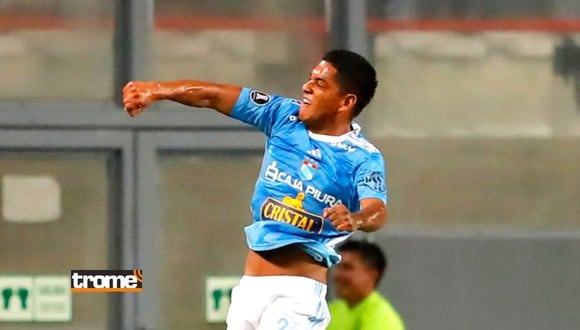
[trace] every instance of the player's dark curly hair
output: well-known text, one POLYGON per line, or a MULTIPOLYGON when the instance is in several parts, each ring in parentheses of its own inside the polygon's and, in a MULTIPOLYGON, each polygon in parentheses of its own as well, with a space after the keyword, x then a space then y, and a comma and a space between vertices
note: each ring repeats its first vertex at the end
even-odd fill
POLYGON ((376 72, 373 66, 362 56, 349 50, 338 49, 329 51, 323 56, 324 60, 330 63, 337 69, 338 73, 337 78, 343 93, 351 93, 357 95, 357 101, 354 108, 354 117, 358 116, 362 111, 366 107, 373 97, 378 83, 376 76, 376 72))
POLYGON ((368 267, 378 272, 378 276, 375 283, 375 287, 379 283, 388 266, 388 261, 387 257, 383 252, 381 248, 377 245, 366 241, 354 240, 349 240, 337 248, 339 252, 353 252, 358 254, 361 258, 364 264, 368 267))

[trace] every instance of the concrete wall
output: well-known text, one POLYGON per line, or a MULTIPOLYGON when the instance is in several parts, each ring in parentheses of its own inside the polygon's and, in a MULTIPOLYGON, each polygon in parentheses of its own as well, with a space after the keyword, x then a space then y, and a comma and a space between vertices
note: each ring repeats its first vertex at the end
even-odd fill
MULTIPOLYGON (((408 136, 450 135, 455 136, 477 135, 492 136, 518 135, 527 136, 577 135, 580 130, 579 106, 574 100, 573 87, 554 74, 552 69, 554 50, 563 37, 559 34, 514 32, 492 32, 465 34, 446 32, 395 32, 377 34, 374 39, 375 59, 379 81, 376 97, 370 108, 368 117, 373 136, 403 135, 408 136)), ((299 96, 308 72, 319 60, 324 48, 324 41, 315 32, 304 38, 304 31, 298 30, 287 32, 249 31, 177 31, 157 30, 151 35, 148 59, 147 76, 153 79, 200 79, 249 85, 290 96, 299 96)), ((0 35, 0 68, 7 79, 0 80, 0 98, 79 99, 104 99, 112 95, 112 30, 98 31, 82 30, 8 31, 0 35)))

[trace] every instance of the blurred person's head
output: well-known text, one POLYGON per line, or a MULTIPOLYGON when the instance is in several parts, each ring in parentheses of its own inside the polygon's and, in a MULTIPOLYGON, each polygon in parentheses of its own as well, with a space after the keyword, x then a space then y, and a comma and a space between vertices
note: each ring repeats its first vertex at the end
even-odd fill
POLYGON ((350 123, 352 119, 361 113, 364 108, 371 100, 374 95, 377 85, 376 72, 372 65, 361 55, 347 50, 332 50, 325 54, 322 61, 311 71, 308 80, 303 86, 303 103, 299 112, 299 119, 311 129, 317 129, 338 122, 350 123))
POLYGON ((333 283, 335 292, 338 297, 345 300, 352 307, 364 299, 376 288, 382 277, 387 267, 387 258, 378 245, 363 241, 353 240, 349 240, 337 249, 342 258, 341 262, 336 266, 333 272, 333 283))

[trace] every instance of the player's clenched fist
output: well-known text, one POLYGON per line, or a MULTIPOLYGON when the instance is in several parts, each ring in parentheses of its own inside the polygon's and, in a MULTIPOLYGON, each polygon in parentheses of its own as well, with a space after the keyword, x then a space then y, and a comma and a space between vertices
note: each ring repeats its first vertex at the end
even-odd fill
POLYGON ((338 230, 345 231, 354 231, 359 229, 362 223, 361 221, 357 220, 353 214, 342 204, 340 204, 333 207, 324 209, 323 217, 329 219, 334 227, 338 230))
POLYGON ((156 91, 158 88, 158 83, 154 82, 144 82, 134 81, 126 84, 123 90, 123 103, 125 111, 132 117, 142 112, 144 108, 156 101, 156 91))

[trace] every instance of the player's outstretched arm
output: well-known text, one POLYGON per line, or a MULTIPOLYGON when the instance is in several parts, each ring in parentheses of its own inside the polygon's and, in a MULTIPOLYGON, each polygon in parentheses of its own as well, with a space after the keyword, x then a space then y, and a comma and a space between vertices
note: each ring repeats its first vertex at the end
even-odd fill
POLYGON ((123 102, 126 112, 133 117, 140 113, 148 106, 156 101, 165 100, 171 100, 188 106, 214 109, 223 114, 229 115, 239 96, 242 89, 241 86, 219 84, 209 82, 189 80, 182 80, 178 81, 134 81, 127 83, 123 89, 123 102))
POLYGON ((382 200, 375 198, 368 198, 360 200, 360 211, 352 213, 342 204, 329 208, 325 209, 323 217, 328 218, 335 227, 339 230, 353 231, 358 230, 369 232, 375 231, 381 228, 385 225, 387 218, 387 209, 382 200))

